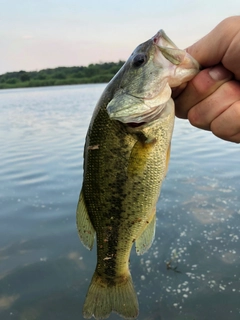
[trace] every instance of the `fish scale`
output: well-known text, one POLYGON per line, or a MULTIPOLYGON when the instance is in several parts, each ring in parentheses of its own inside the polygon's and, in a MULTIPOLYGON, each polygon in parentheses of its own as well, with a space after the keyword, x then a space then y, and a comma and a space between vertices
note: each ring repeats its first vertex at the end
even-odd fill
POLYGON ((129 262, 131 247, 135 243, 137 254, 143 254, 151 245, 154 238, 156 222, 156 205, 160 192, 162 182, 166 174, 170 153, 170 145, 174 121, 174 104, 171 98, 171 82, 180 85, 184 80, 188 80, 198 72, 198 63, 184 51, 178 49, 161 30, 156 36, 136 48, 126 63, 108 85, 102 95, 94 111, 86 138, 84 154, 84 177, 77 210, 77 225, 80 238, 85 246, 90 249, 93 245, 95 234, 97 239, 97 265, 89 287, 83 309, 83 314, 85 318, 105 319, 113 311, 128 319, 138 317, 138 303, 129 268, 129 262), (162 44, 169 44, 163 48, 162 44))

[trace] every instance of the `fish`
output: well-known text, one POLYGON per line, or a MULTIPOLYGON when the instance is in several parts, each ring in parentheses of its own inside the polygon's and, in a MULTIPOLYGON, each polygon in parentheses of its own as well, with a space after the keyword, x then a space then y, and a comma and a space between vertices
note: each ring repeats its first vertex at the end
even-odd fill
POLYGON ((127 319, 136 319, 139 312, 138 301, 129 268, 131 247, 135 244, 137 254, 142 255, 149 249, 154 239, 156 224, 156 206, 160 193, 161 186, 167 171, 170 154, 170 147, 175 115, 174 110, 174 103, 171 97, 171 88, 179 85, 192 79, 199 71, 199 63, 184 50, 180 50, 168 37, 162 29, 156 35, 136 48, 123 66, 111 80, 103 92, 94 110, 85 140, 82 189, 79 198, 76 217, 78 233, 83 244, 91 251, 96 237, 97 249, 97 264, 86 297, 83 308, 83 318, 107 319, 112 311, 127 319))

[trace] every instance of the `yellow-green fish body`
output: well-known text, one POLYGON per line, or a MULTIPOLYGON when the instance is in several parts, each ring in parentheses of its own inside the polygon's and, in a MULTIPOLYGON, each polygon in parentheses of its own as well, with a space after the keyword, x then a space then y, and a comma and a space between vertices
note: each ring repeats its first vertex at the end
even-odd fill
POLYGON ((156 205, 160 192, 162 182, 166 174, 170 151, 170 144, 174 121, 174 105, 169 84, 172 80, 175 86, 191 78, 197 73, 198 67, 197 63, 183 51, 178 49, 161 31, 154 37, 137 48, 126 63, 106 88, 95 109, 86 138, 84 157, 84 178, 77 210, 77 224, 80 237, 85 246, 92 249, 95 233, 97 241, 97 265, 87 295, 83 311, 84 318, 89 318, 93 316, 97 319, 106 319, 113 310, 126 318, 136 318, 138 313, 138 304, 129 269, 129 255, 134 242, 137 253, 142 254, 150 247, 154 238, 156 217, 156 205), (172 69, 168 73, 164 64, 175 68, 172 77, 172 69), (183 73, 178 65, 185 63, 183 73), (180 75, 176 71, 177 67, 181 71, 180 75), (181 78, 178 82, 177 77, 181 78))

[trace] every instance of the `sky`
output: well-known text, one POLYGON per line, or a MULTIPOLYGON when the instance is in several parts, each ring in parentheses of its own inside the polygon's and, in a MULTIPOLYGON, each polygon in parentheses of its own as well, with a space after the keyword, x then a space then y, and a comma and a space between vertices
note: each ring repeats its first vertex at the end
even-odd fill
POLYGON ((171 39, 182 49, 192 44, 213 29, 220 21, 229 16, 240 15, 240 4, 239 0, 140 0, 41 0, 0 0, 0 74, 15 71, 34 71, 61 66, 85 66, 91 63, 109 62, 123 60, 128 58, 136 46, 152 37, 159 29, 163 29, 171 39))

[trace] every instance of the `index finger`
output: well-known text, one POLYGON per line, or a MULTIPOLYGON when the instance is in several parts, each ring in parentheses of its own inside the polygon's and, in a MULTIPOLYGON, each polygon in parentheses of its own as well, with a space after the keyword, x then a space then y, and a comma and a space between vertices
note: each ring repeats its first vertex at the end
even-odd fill
POLYGON ((240 61, 239 57, 240 53, 240 16, 235 16, 226 19, 221 22, 209 33, 204 37, 188 48, 187 47, 187 52, 193 56, 203 67, 208 67, 213 66, 217 64, 222 63, 224 67, 234 73, 236 79, 240 81, 240 61))

